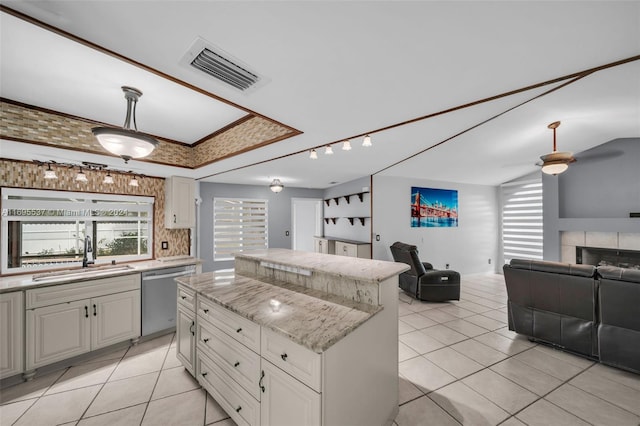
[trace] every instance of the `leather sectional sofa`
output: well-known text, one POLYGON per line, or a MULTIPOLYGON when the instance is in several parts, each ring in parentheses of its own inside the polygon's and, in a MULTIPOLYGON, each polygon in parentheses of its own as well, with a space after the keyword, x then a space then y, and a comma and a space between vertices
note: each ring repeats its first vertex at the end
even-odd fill
POLYGON ((614 267, 596 267, 588 265, 576 265, 553 262, 514 259, 503 268, 508 295, 508 315, 509 329, 537 340, 548 343, 570 352, 599 360, 603 363, 640 373, 640 271, 614 267))

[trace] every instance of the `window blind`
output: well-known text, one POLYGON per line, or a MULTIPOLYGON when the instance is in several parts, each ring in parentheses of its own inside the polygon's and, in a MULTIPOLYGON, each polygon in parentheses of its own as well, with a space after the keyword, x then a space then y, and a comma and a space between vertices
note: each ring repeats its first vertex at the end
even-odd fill
POLYGON ((254 199, 222 198, 215 197, 213 203, 214 208, 213 217, 213 260, 233 260, 233 253, 242 251, 268 248, 268 200, 254 199))
POLYGON ((543 190, 541 178, 527 181, 512 182, 501 185, 502 213, 502 231, 503 253, 504 262, 509 263, 512 258, 539 260, 543 260, 543 190))

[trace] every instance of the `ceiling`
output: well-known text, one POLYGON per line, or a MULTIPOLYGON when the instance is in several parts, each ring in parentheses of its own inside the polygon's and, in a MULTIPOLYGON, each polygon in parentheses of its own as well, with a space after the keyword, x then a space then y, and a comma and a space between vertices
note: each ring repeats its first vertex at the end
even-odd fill
MULTIPOLYGON (((145 92, 138 105, 138 128, 146 133, 189 144, 251 112, 303 132, 299 135, 194 169, 167 166, 144 161, 130 161, 128 169, 154 176, 184 175, 212 182, 267 184, 277 176, 289 187, 323 188, 372 174, 465 183, 495 185, 535 171, 539 157, 552 151, 552 134, 546 125, 559 119, 558 149, 579 153, 616 138, 640 137, 640 2, 491 2, 385 1, 353 2, 87 1, 4 1, 2 5, 95 45, 99 50, 1 12, 0 97, 113 125, 121 125, 126 107, 120 85, 134 86, 145 92), (184 64, 184 56, 197 39, 203 39, 251 68, 263 78, 257 87, 243 93, 184 64), (318 150, 319 160, 309 160, 309 149, 333 143, 334 156, 318 150), (592 68, 598 71, 574 80, 563 78, 592 68), (373 147, 361 147, 362 134, 372 134, 373 147), (341 151, 339 142, 352 137, 352 151, 341 151), (613 67, 607 65, 630 58, 634 59, 613 67)), ((89 161, 122 168, 122 159, 2 139, 0 158, 89 161)))

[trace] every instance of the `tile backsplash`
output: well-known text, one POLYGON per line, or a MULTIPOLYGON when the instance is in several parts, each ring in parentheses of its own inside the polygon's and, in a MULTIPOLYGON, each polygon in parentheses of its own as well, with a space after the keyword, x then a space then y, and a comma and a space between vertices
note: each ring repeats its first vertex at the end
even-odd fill
POLYGON ((44 179, 44 168, 30 162, 0 159, 0 186, 19 188, 61 190, 67 191, 150 196, 154 198, 154 257, 160 257, 189 254, 189 229, 164 229, 165 179, 153 177, 138 177, 139 187, 129 186, 130 176, 116 173, 112 174, 114 184, 104 184, 103 179, 107 172, 95 171, 85 171, 89 181, 83 183, 75 180, 78 170, 65 167, 53 167, 59 179, 44 179), (164 250, 161 247, 162 241, 168 241, 168 249, 164 250))

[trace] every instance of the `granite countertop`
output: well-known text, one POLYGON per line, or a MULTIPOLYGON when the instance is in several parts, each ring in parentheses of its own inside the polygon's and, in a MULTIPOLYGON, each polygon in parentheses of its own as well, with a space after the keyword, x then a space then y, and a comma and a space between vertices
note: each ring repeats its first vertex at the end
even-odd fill
POLYGON ((355 302, 316 290, 285 283, 259 281, 255 279, 227 272, 208 272, 206 273, 176 278, 178 282, 191 288, 203 297, 214 302, 264 327, 268 328, 317 353, 323 352, 384 308, 384 307, 355 302), (279 310, 275 313, 271 306, 271 300, 276 300, 281 303, 279 310))
POLYGON ((408 265, 402 263, 349 257, 330 254, 325 254, 284 249, 268 249, 264 250, 249 251, 233 254, 237 258, 261 261, 299 268, 314 272, 323 273, 329 271, 333 275, 364 281, 379 283, 391 277, 410 269, 408 265))
POLYGON ((76 270, 82 273, 69 276, 61 275, 57 276, 53 276, 49 279, 46 278, 33 281, 34 276, 41 275, 43 272, 37 272, 33 274, 25 274, 0 276, 0 293, 4 293, 54 285, 65 284, 90 280, 98 278, 104 278, 139 273, 159 269, 190 265, 195 265, 203 262, 199 259, 187 256, 172 256, 174 257, 162 258, 152 260, 120 263, 114 266, 128 266, 130 269, 116 269, 110 270, 111 265, 107 264, 103 265, 92 266, 85 272, 79 267, 65 268, 61 270, 76 270))

